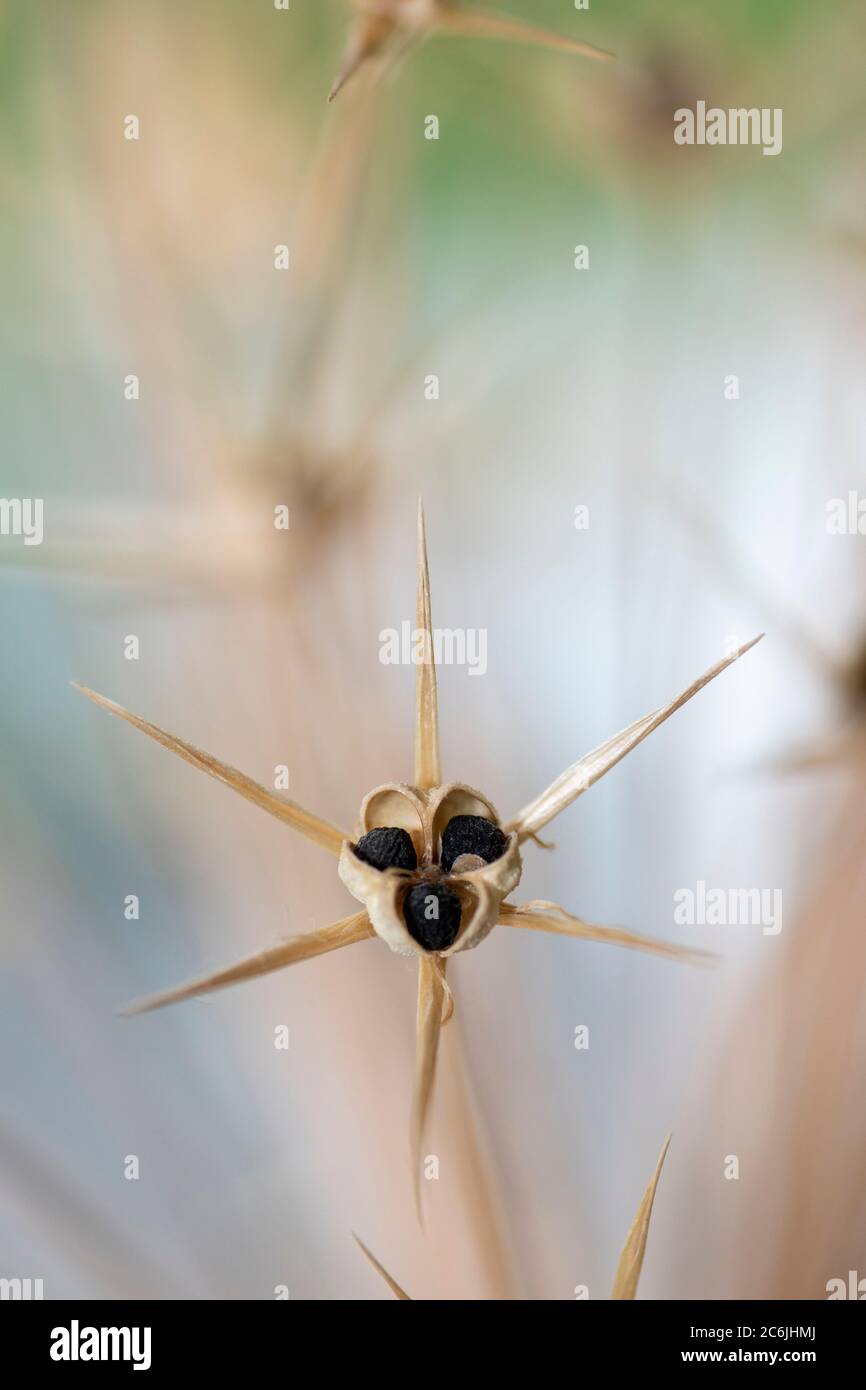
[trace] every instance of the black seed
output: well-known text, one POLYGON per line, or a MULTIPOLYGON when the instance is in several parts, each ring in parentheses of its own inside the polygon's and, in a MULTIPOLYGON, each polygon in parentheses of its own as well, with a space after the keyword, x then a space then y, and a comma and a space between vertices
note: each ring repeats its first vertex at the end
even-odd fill
POLYGON ((442 837, 441 866, 445 872, 450 872, 456 859, 463 855, 475 855, 489 863, 501 857, 508 845, 508 838, 493 822, 480 816, 460 815, 449 820, 442 837))
POLYGON ((451 946, 459 933, 461 921, 461 905, 458 896, 443 883, 420 883, 412 887, 407 893, 404 901, 403 912, 407 927, 414 940, 428 951, 442 951, 451 946))
POLYGON ((354 847, 354 852, 358 858, 380 870, 391 868, 413 870, 417 868, 417 857, 414 845, 408 833, 403 828, 389 827, 375 828, 363 836, 354 847))

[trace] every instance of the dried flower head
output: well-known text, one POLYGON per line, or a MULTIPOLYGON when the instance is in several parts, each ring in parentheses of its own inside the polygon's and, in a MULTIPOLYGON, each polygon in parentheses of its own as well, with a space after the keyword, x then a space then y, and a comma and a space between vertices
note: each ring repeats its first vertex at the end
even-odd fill
POLYGON ((389 49, 398 51, 414 42, 436 34, 501 40, 547 47, 604 61, 613 58, 612 54, 587 44, 556 34, 536 25, 484 9, 462 8, 452 0, 350 0, 359 13, 352 26, 342 66, 329 94, 330 102, 351 77, 366 63, 389 49))
POLYGON ((413 784, 389 783, 370 791, 362 803, 354 837, 204 752, 81 685, 77 689, 198 768, 221 781, 336 856, 340 878, 364 909, 313 933, 289 939, 230 968, 131 1005, 127 1013, 142 1012, 219 989, 377 935, 393 950, 417 957, 419 974, 415 1082, 411 1135, 416 1198, 419 1194, 421 1143, 433 1085, 440 1030, 454 1010, 445 970, 451 957, 480 943, 499 924, 628 946, 680 959, 707 956, 621 929, 590 924, 545 900, 515 906, 505 901, 521 880, 521 847, 598 780, 687 701, 761 639, 757 638, 727 655, 668 704, 648 714, 570 766, 505 825, 487 796, 459 782, 443 782, 440 763, 438 705, 428 566, 423 512, 419 505, 417 629, 423 636, 416 669, 415 766, 413 784))
MULTIPOLYGON (((274 323, 273 372, 249 382, 249 394, 221 375, 220 335, 243 342, 271 334, 266 306, 255 309, 255 333, 235 317, 250 296, 235 293, 231 312, 217 293, 227 282, 221 262, 202 271, 200 243, 179 241, 170 203, 164 208, 165 172, 161 165, 130 177, 125 163, 110 165, 99 219, 107 221, 107 244, 142 263, 147 312, 134 313, 137 300, 114 295, 110 308, 121 316, 118 330, 130 336, 154 393, 173 382, 176 408, 159 413, 159 455, 184 486, 147 505, 110 492, 99 504, 57 494, 52 499, 53 532, 44 545, 0 549, 0 565, 147 588, 285 598, 287 580, 309 576, 372 508, 376 489, 387 465, 385 440, 406 393, 405 359, 421 348, 402 342, 381 373, 373 367, 369 323, 359 332, 346 314, 346 282, 366 219, 369 170, 381 93, 370 88, 350 108, 333 112, 292 200, 295 207, 291 254, 299 275, 275 274, 282 284, 273 301, 285 305, 274 323), (345 411, 333 407, 333 379, 344 370, 347 351, 365 368, 361 393, 348 393, 345 411), (210 326, 197 342, 197 328, 210 326)), ((403 331, 398 321, 390 322, 391 292, 376 277, 376 306, 386 302, 374 333, 403 331)), ((236 170, 238 205, 254 205, 260 193, 250 171, 236 170)), ((232 106, 222 117, 240 136, 242 113, 232 106)), ((190 171, 179 166, 169 183, 186 188, 190 171)), ((245 146, 257 148, 259 130, 244 133, 245 146)), ((354 287, 370 294, 364 278, 354 274, 354 287)))
MULTIPOLYGON (((618 1301, 635 1299, 643 1263, 654 1201, 663 1166, 671 1141, 670 1134, 664 1142, 654 1172, 646 1189, 626 1238, 620 1257, 611 1294, 611 1300, 618 1301)), ((354 1234, 354 1239, 371 1265, 399 1301, 412 1301, 410 1296, 397 1282, 358 1236, 354 1234)))

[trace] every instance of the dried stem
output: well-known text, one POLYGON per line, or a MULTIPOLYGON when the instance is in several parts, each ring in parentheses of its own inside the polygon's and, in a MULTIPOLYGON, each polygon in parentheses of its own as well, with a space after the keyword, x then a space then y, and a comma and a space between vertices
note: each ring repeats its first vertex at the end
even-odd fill
POLYGON ((433 1087, 445 999, 444 978, 444 961, 436 964, 426 956, 419 956, 418 994, 416 1028, 416 1065, 410 1135, 413 1172, 413 1188, 419 1222, 423 1223, 421 1195, 421 1151, 433 1087))

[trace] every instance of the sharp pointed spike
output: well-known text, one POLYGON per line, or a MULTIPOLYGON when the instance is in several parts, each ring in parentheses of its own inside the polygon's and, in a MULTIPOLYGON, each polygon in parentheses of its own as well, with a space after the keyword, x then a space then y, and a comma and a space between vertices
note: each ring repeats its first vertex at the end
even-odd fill
POLYGON ((353 1238, 364 1255, 373 1268, 385 1282, 398 1300, 412 1301, 410 1297, 393 1278, 354 1231, 353 1238))
POLYGON ((242 773, 205 752, 127 710, 113 701, 76 682, 71 682, 72 686, 94 703, 146 734, 156 742, 193 766, 226 785, 240 795, 332 853, 339 856, 343 842, 349 838, 344 832, 293 802, 270 791, 242 773))
POLYGON ((572 915, 556 904, 544 901, 535 901, 522 905, 504 904, 500 910, 500 924, 572 937, 578 939, 617 945, 695 964, 711 964, 718 959, 714 953, 694 948, 687 948, 631 932, 621 928, 592 924, 572 915))
POLYGON ((439 738, 438 696, 431 608, 430 584, 423 505, 419 498, 418 517, 418 576, 416 614, 416 630, 424 633, 424 650, 416 668, 415 773, 415 785, 423 790, 441 785, 441 772, 439 738))
POLYGON ((211 975, 181 986, 133 1002, 120 1010, 121 1016, 130 1017, 219 990, 246 981, 370 938, 374 933, 365 912, 360 912, 314 932, 297 936, 211 975))
POLYGON ((367 61, 378 54, 392 35, 396 27, 394 21, 386 15, 362 14, 357 18, 350 31, 349 41, 342 65, 328 95, 328 103, 332 102, 342 89, 367 61))
POLYGON ((611 1296, 611 1300, 631 1300, 635 1298, 643 1263, 654 1201, 663 1166, 671 1141, 671 1135, 668 1135, 663 1145, 653 1174, 628 1233, 618 1266, 611 1296))
POLYGON ((655 730, 720 674, 754 647, 764 637, 763 632, 725 656, 665 706, 645 716, 571 765, 542 793, 519 812, 505 828, 510 831, 517 831, 521 841, 533 836, 610 770, 655 730))

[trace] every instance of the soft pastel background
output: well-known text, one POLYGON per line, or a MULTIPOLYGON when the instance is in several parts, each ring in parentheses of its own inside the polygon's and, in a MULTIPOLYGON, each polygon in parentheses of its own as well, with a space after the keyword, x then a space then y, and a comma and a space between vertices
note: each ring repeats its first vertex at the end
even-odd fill
POLYGON ((338 0, 184 0, 79 0, 73 5, 3 0, 1 14, 3 496, 44 496, 47 534, 41 549, 1 540, 0 1276, 44 1278, 46 1296, 209 1297, 378 1298, 385 1292, 350 1240, 356 1229, 415 1297, 607 1297, 620 1247, 667 1130, 675 1136, 658 1195, 641 1292, 652 1297, 822 1297, 828 1278, 866 1271, 864 822, 859 727, 833 672, 863 635, 864 538, 826 535, 826 501, 863 485, 866 234, 862 3, 599 1, 512 0, 507 9, 616 51, 616 65, 480 42, 436 40, 409 55, 380 88, 362 79, 326 107, 349 16, 338 0), (413 671, 380 665, 378 632, 413 615, 415 499, 427 504, 435 624, 488 630, 489 673, 440 672, 444 767, 512 813, 576 756, 675 693, 727 649, 766 627, 768 638, 559 820, 554 854, 529 847, 520 898, 551 897, 584 916, 720 951, 717 971, 504 928, 455 965, 458 1024, 443 1052, 428 1150, 441 1158, 423 1235, 412 1215, 407 1136, 413 1053, 414 968, 375 942, 150 1018, 119 1020, 116 1005, 350 912, 331 858, 79 698, 67 682, 80 679, 266 782, 286 762, 296 799, 349 826, 368 787, 411 775, 413 671), (696 102, 784 108, 784 152, 675 147, 672 111, 696 102), (784 890, 784 930, 676 927, 672 894, 696 883, 784 890), (793 777, 774 764, 843 732, 845 756, 793 777), (291 533, 276 536, 269 522, 275 502, 291 505, 291 533), (274 245, 291 246, 291 271, 273 270, 274 245), (123 400, 128 372, 141 375, 141 400, 123 400), (141 921, 123 919, 126 894, 140 895, 141 921), (141 140, 122 139, 126 114, 140 116, 141 140), (590 246, 590 270, 573 269, 575 244, 590 246), (278 1023, 292 1031, 288 1054, 272 1046, 278 1023), (429 372, 441 376, 441 400, 423 398, 429 372), (422 138, 429 113, 442 122, 439 142, 422 138), (572 1046, 579 1023, 590 1025, 590 1051, 572 1046), (123 1178, 127 1154, 140 1157, 140 1181, 123 1178), (123 659, 128 633, 141 641, 139 662, 123 659), (740 376, 740 400, 724 399, 727 374, 740 376), (577 505, 590 507, 590 530, 574 530, 577 505))

